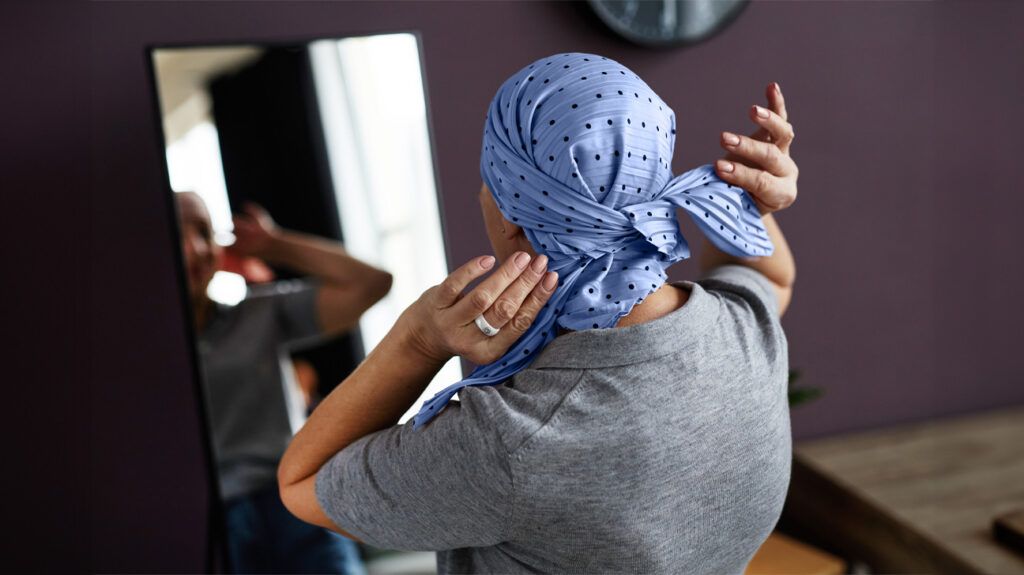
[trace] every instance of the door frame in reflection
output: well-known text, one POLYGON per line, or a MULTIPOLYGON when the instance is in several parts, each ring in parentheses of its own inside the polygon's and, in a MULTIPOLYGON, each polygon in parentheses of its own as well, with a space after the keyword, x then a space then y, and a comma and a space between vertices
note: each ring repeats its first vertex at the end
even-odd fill
MULTIPOLYGON (((451 259, 439 180, 437 152, 421 34, 413 30, 400 30, 392 32, 309 37, 292 40, 247 40, 192 43, 163 43, 147 45, 144 50, 153 114, 156 124, 156 140, 162 173, 160 193, 164 196, 165 212, 169 221, 169 240, 186 333, 188 359, 191 369, 193 396, 199 418, 199 430, 202 443, 202 457, 208 484, 208 513, 205 559, 207 573, 216 571, 219 566, 230 572, 231 568, 225 533, 225 516, 221 497, 208 410, 206 403, 202 369, 193 322, 194 312, 188 292, 188 279, 181 251, 181 233, 167 155, 167 141, 156 60, 156 55, 160 50, 211 49, 250 46, 264 48, 311 47, 317 43, 355 39, 365 39, 402 34, 410 35, 415 45, 423 105, 426 145, 429 161, 425 167, 429 170, 436 210, 443 269, 438 282, 447 274, 451 259)), ((456 357, 448 364, 454 367, 442 372, 421 396, 417 405, 438 389, 463 377, 461 365, 456 357), (446 373, 449 381, 440 379, 446 373)), ((341 209, 342 189, 337 178, 333 178, 336 201, 341 209)), ((403 422, 415 411, 416 405, 403 418, 403 422)), ((334 161, 329 158, 330 169, 335 172, 334 161)), ((357 251, 352 254, 361 258, 367 255, 357 251)), ((329 121, 321 116, 321 127, 329 121)), ((403 302, 396 302, 400 314, 403 302)), ((329 137, 325 129, 324 140, 329 137)), ((420 291, 430 286, 425 284, 420 291)))

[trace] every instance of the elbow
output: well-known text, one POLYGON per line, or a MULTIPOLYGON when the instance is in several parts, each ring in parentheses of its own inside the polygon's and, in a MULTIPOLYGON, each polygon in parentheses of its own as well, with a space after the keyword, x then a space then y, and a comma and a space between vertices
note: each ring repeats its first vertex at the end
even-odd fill
POLYGON ((791 286, 778 289, 778 314, 780 318, 784 315, 789 306, 792 299, 793 288, 791 286))
POLYGON ((300 519, 303 519, 296 514, 298 510, 294 500, 292 487, 279 483, 279 496, 285 508, 294 516, 300 519))
POLYGON ((278 467, 277 474, 277 480, 280 498, 286 509, 296 517, 305 520, 302 514, 302 506, 298 500, 300 479, 296 478, 293 468, 287 463, 287 458, 284 458, 278 467))
POLYGON ((285 451, 277 467, 276 479, 283 501, 287 490, 296 486, 302 482, 306 477, 302 476, 305 472, 297 465, 293 462, 295 459, 293 451, 294 445, 290 445, 285 451))
POLYGON ((277 468, 277 482, 282 499, 283 501, 286 488, 289 487, 296 482, 291 467, 288 462, 287 451, 282 459, 277 468))
POLYGON ((315 524, 314 516, 309 513, 309 503, 305 498, 302 492, 301 485, 279 485, 279 495, 282 503, 287 510, 296 518, 306 523, 315 524))

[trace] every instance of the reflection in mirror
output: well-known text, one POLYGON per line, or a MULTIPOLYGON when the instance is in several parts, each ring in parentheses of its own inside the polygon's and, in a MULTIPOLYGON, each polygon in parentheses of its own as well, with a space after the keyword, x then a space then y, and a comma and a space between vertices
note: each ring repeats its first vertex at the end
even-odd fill
MULTIPOLYGON (((417 38, 406 33, 285 45, 160 48, 152 51, 170 187, 175 194, 185 274, 203 380, 202 385, 222 503, 228 567, 238 572, 364 572, 360 556, 379 552, 295 519, 279 502, 275 469, 287 445, 313 408, 385 335, 405 307, 447 274, 417 38)), ((422 401, 463 376, 456 359, 443 369, 401 421, 417 412, 422 401)))

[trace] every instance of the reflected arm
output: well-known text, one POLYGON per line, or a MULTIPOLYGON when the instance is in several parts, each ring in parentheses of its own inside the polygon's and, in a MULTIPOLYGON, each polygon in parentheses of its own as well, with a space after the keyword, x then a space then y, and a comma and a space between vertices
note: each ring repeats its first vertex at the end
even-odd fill
POLYGON ((261 255, 268 262, 284 266, 320 280, 321 284, 317 301, 317 313, 322 331, 329 334, 339 333, 354 327, 364 312, 388 293, 392 284, 391 274, 350 256, 339 243, 319 237, 287 230, 276 231, 261 255))

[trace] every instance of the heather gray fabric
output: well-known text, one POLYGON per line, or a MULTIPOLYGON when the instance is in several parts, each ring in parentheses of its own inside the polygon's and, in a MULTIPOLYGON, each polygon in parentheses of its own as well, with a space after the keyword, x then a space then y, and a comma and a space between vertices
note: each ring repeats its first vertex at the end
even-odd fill
POLYGON ((788 366, 787 347, 771 285, 761 273, 735 264, 718 267, 697 282, 676 283, 692 293, 684 307, 651 322, 630 327, 573 332, 554 339, 530 367, 502 385, 462 389, 461 398, 419 431, 408 425, 396 426, 360 439, 333 457, 316 476, 316 494, 322 508, 338 526, 376 547, 437 551, 439 572, 740 573, 779 519, 790 477, 791 438, 786 389, 788 366))
POLYGON ((217 305, 215 314, 197 339, 202 364, 209 416, 222 498, 229 499, 276 484, 276 468, 293 434, 288 412, 289 404, 285 396, 286 385, 296 385, 288 347, 320 337, 316 314, 316 284, 303 280, 290 280, 254 286, 245 299, 235 306, 217 305))

